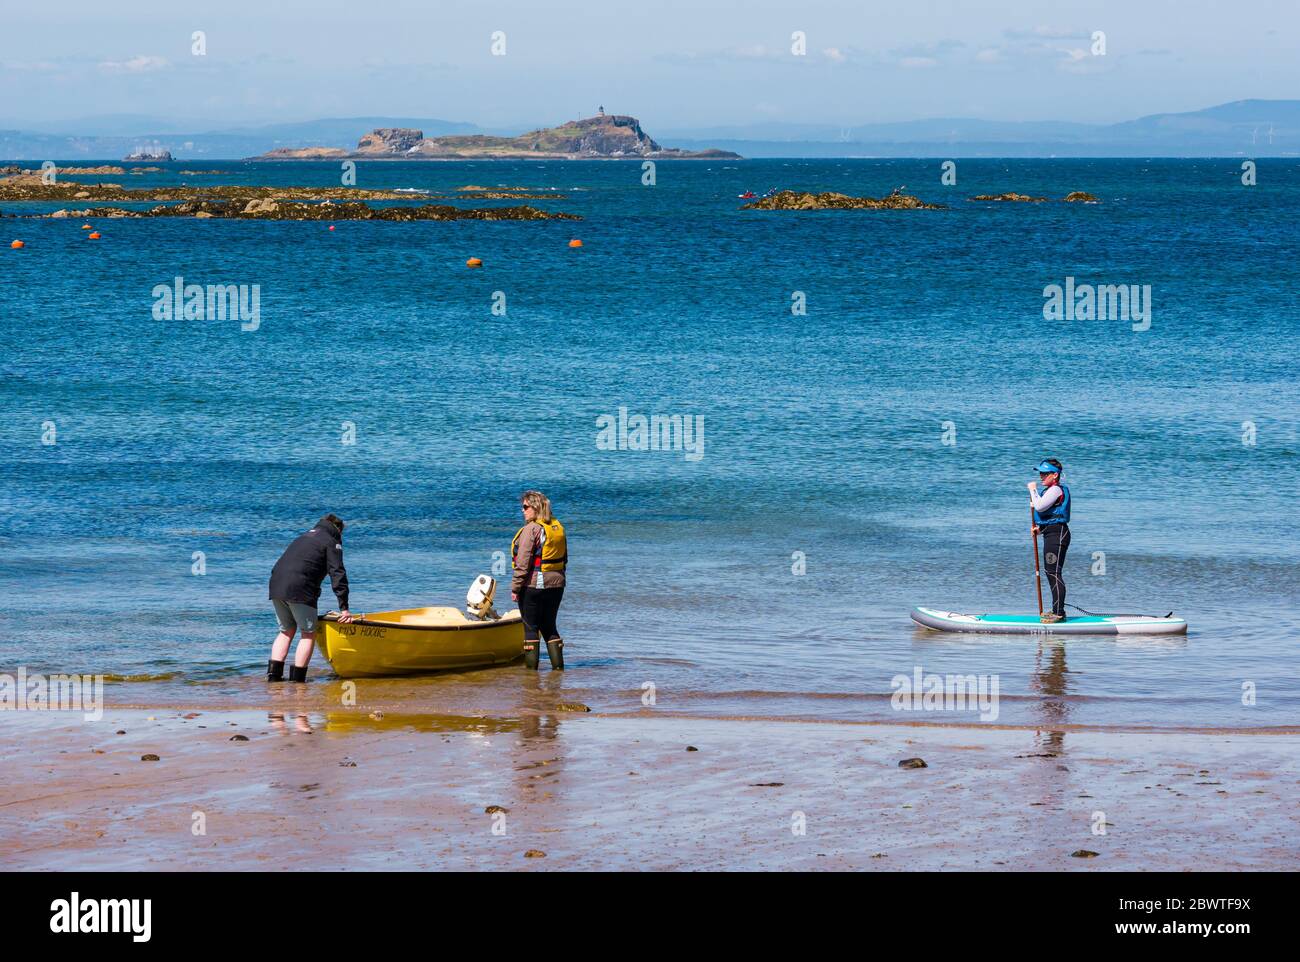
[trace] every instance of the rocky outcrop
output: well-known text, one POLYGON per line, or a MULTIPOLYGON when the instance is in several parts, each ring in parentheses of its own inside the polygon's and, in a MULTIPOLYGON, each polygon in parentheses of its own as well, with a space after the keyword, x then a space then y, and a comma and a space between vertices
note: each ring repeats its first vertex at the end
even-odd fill
POLYGON ((813 193, 784 190, 741 207, 742 210, 836 210, 859 209, 948 209, 943 205, 929 204, 912 195, 902 194, 902 188, 898 188, 885 198, 857 197, 835 192, 813 193))
MULTIPOLYGON (((52 201, 83 198, 99 199, 130 199, 130 193, 118 184, 105 184, 87 185, 72 181, 58 181, 48 184, 44 183, 39 174, 23 174, 0 179, 0 200, 21 201, 33 200, 40 201, 52 201)), ((155 199, 150 196, 141 199, 155 199)))
POLYGON ((1097 197, 1085 191, 1075 191, 1068 194, 1064 199, 1065 202, 1100 203, 1097 197))
POLYGON ((459 193, 457 196, 468 199, 477 200, 515 200, 524 199, 547 200, 564 200, 568 196, 557 192, 537 193, 530 193, 513 190, 490 190, 486 190, 459 193))
MULTIPOLYGON (((26 185, 36 186, 45 184, 46 171, 39 169, 22 168, 17 166, 0 167, 0 186, 19 187, 26 185)), ((54 167, 55 183, 59 183, 60 178, 71 176, 106 175, 121 175, 126 173, 125 169, 119 166, 77 167, 54 167)))
POLYGON ((269 199, 256 199, 248 201, 245 205, 241 213, 243 215, 253 215, 263 213, 276 213, 279 209, 279 201, 269 199))
POLYGON ((1005 202, 1034 203, 1045 202, 1048 198, 1032 196, 1011 192, 995 195, 978 195, 968 199, 972 202, 1005 202))
POLYGON ((663 147, 646 134, 634 116, 601 114, 554 127, 536 130, 517 137, 478 135, 460 135, 425 138, 420 130, 412 128, 380 128, 362 136, 355 151, 348 153, 327 148, 304 148, 315 153, 281 150, 258 156, 255 160, 302 159, 348 156, 360 159, 733 159, 740 155, 720 150, 686 151, 663 147))
POLYGON ((361 137, 356 150, 357 154, 399 155, 411 152, 421 144, 425 139, 421 130, 413 128, 378 128, 361 137))
POLYGON ((161 205, 145 211, 109 207, 59 211, 43 216, 53 218, 88 218, 93 217, 126 218, 179 217, 311 221, 338 221, 371 220, 404 222, 430 220, 437 221, 470 220, 582 220, 576 215, 546 212, 526 205, 496 208, 460 208, 447 205, 431 205, 376 208, 357 202, 331 203, 309 203, 267 200, 241 201, 219 201, 200 200, 171 205, 161 205))

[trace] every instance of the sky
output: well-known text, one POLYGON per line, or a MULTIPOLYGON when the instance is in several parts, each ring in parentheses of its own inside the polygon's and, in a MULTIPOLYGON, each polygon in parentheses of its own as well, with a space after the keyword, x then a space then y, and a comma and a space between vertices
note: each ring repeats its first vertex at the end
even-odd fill
POLYGON ((1153 113, 1193 110, 1244 98, 1300 98, 1300 0, 757 0, 587 0, 346 0, 221 0, 217 2, 64 0, 34 3, 6 0, 0 28, 0 127, 75 133, 117 132, 128 116, 166 121, 172 130, 197 132, 233 126, 357 116, 436 118, 520 131, 606 111, 636 115, 655 134, 734 125, 809 123, 839 125, 940 117, 1115 122, 1153 113), (1105 33, 1105 55, 1093 54, 1095 31, 1105 33), (796 30, 806 38, 802 56, 792 51, 796 30), (504 34, 504 54, 493 54, 493 34, 504 34), (194 31, 203 31, 205 52, 195 53, 194 31))

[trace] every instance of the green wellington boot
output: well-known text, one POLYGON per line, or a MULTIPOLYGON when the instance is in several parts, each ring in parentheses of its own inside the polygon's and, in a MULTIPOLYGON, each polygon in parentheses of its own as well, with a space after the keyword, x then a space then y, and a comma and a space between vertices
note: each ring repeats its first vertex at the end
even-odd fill
POLYGON ((556 638, 550 639, 546 642, 550 662, 552 670, 564 670, 563 653, 563 638, 556 638))

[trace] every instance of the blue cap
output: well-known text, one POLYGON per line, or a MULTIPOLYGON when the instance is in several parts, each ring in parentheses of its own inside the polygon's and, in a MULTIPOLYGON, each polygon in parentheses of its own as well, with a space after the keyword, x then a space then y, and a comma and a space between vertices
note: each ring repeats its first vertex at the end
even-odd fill
POLYGON ((1037 467, 1037 472, 1041 474, 1056 473, 1063 470, 1046 460, 1042 460, 1037 467))

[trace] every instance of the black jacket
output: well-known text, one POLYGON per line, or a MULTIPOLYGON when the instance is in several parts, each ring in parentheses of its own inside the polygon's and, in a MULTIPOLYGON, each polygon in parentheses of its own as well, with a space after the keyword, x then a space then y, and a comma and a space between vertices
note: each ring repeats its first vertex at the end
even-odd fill
POLYGON ((348 610, 348 583, 342 555, 341 532, 333 523, 322 518, 313 528, 293 541, 274 566, 269 583, 269 598, 288 602, 314 605, 319 601, 322 581, 328 571, 340 610, 348 610))

